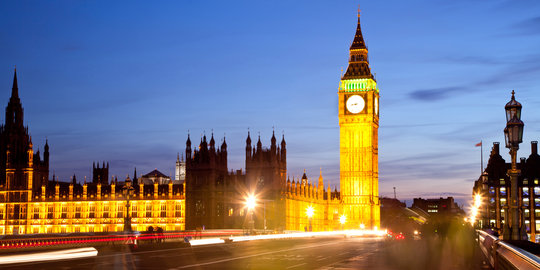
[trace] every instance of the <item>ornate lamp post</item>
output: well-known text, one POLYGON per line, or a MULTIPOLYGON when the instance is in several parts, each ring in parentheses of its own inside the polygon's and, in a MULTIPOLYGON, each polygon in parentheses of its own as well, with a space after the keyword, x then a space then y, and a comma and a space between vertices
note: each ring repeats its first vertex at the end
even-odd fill
POLYGON ((306 210, 306 215, 308 216, 309 222, 309 228, 308 228, 311 233, 312 229, 312 218, 314 214, 314 210, 313 206, 310 205, 306 210))
POLYGON ((511 100, 505 105, 507 125, 504 130, 506 147, 510 149, 511 163, 511 167, 508 171, 508 175, 511 183, 510 190, 510 201, 506 217, 503 234, 503 238, 509 240, 522 240, 525 233, 524 228, 520 228, 519 224, 520 220, 520 215, 518 207, 518 176, 520 172, 517 168, 516 160, 517 156, 517 152, 519 148, 519 144, 522 142, 524 123, 520 120, 521 116, 521 111, 522 105, 516 101, 514 96, 515 92, 513 90, 511 100))
POLYGON ((121 189, 123 189, 123 193, 126 199, 126 214, 124 218, 124 232, 132 232, 131 222, 130 207, 130 198, 132 194, 133 196, 134 189, 132 185, 131 179, 127 176, 124 187, 121 189))

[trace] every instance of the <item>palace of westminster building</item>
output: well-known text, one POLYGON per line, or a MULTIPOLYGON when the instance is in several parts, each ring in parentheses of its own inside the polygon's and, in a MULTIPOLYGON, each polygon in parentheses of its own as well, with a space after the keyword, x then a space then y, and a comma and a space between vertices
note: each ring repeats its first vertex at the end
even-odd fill
POLYGON ((193 230, 203 227, 207 229, 246 228, 248 223, 254 228, 278 231, 289 230, 323 230, 368 228, 377 229, 380 225, 380 204, 378 192, 378 153, 379 89, 369 67, 368 51, 361 32, 359 13, 356 33, 350 49, 349 65, 340 82, 338 90, 338 111, 340 131, 340 191, 324 186, 322 171, 317 183, 307 178, 304 172, 302 179, 287 179, 287 150, 284 136, 280 141, 272 134, 269 147, 263 147, 260 136, 254 146, 248 131, 245 149, 245 170, 230 171, 227 165, 227 145, 224 138, 222 145, 216 145, 213 133, 209 140, 204 135, 198 146, 192 146, 190 135, 186 141, 185 161, 177 158, 177 168, 174 180, 167 178, 157 170, 138 178, 135 171, 132 179, 120 180, 108 178, 109 164, 94 164, 92 181, 77 182, 74 176, 70 182, 59 182, 54 175, 49 179, 49 146, 46 140, 43 153, 35 152, 29 130, 23 123, 23 110, 18 91, 17 76, 15 71, 11 96, 6 111, 5 124, 0 127, 0 234, 65 233, 111 232, 124 230, 124 217, 129 214, 133 230, 146 231, 149 226, 160 227, 167 231, 193 230), (245 197, 256 193, 257 206, 251 213, 245 206, 245 197), (128 214, 126 205, 127 195, 131 201, 128 214), (129 194, 125 185, 129 181, 132 189, 129 194), (311 218, 305 213, 308 207, 313 212, 311 218))

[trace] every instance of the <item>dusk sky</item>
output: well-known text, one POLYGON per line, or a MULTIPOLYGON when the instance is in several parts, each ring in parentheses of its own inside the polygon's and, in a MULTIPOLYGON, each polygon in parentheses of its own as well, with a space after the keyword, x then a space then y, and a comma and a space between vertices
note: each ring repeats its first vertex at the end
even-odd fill
MULTIPOLYGON (((138 174, 148 173, 155 168, 173 177, 177 152, 184 153, 188 130, 197 145, 202 134, 214 134, 220 144, 225 133, 229 149, 229 170, 243 169, 245 141, 248 127, 255 142, 260 131, 263 146, 269 146, 273 126, 278 137, 286 133, 288 172, 291 177, 300 177, 305 167, 309 178, 316 181, 321 167, 326 184, 339 187, 339 165, 338 86, 341 70, 347 68, 348 52, 356 29, 357 7, 360 2, 362 29, 369 51, 370 65, 380 88, 380 127, 379 131, 380 195, 391 197, 396 186, 398 199, 411 201, 414 197, 454 196, 462 204, 471 197, 473 183, 480 175, 480 149, 473 146, 483 139, 485 164, 493 141, 503 142, 504 108, 513 88, 516 92, 516 99, 523 104, 524 138, 518 156, 530 155, 530 141, 540 139, 540 11, 540 1, 425 0, 397 1, 310 1, 125 1, 1 1, 0 10, 0 106, 5 109, 11 93, 13 69, 17 65, 19 92, 35 150, 42 149, 47 137, 51 151, 50 171, 66 182, 75 173, 79 181, 91 176, 92 161, 110 162, 110 174, 123 178, 137 167, 138 174)), ((508 150, 501 146, 504 159, 509 159, 508 150)))

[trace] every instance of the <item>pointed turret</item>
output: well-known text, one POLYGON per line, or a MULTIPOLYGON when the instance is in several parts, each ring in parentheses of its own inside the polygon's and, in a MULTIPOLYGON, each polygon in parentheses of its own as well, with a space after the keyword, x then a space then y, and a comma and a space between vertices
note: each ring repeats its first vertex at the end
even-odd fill
POLYGON ((257 151, 261 151, 262 149, 262 143, 260 139, 260 133, 258 137, 257 147, 257 151))
POLYGON ((246 155, 246 163, 251 158, 252 146, 251 147, 252 140, 251 142, 250 133, 248 129, 248 135, 246 141, 246 149, 245 147, 246 155))
MULTIPOLYGON (((133 180, 133 184, 136 185, 138 184, 138 180, 137 175, 136 166, 134 169, 133 180)), ((128 178, 129 180, 129 175, 128 178)))
POLYGON ((14 74, 12 90, 11 96, 8 104, 6 108, 6 119, 5 117, 6 124, 5 124, 7 128, 13 126, 20 127, 22 130, 23 126, 23 109, 19 98, 18 91, 18 86, 16 68, 14 74))
POLYGON ((215 150, 215 141, 213 136, 213 132, 212 131, 210 142, 209 141, 210 150, 213 150, 211 151, 215 150))
POLYGON ((286 164, 286 143, 284 137, 284 133, 282 136, 281 147, 280 151, 281 151, 280 155, 281 161, 282 163, 286 164))
POLYGON ((277 150, 276 139, 274 132, 274 129, 272 134, 271 141, 271 151, 274 156, 277 152, 275 151, 277 150))
POLYGON ((358 11, 357 27, 354 39, 351 45, 350 50, 357 49, 365 49, 367 50, 366 44, 365 44, 361 29, 360 18, 360 11, 358 11))
POLYGON ((200 149, 203 150, 207 150, 208 148, 208 144, 206 139, 206 135, 203 135, 203 138, 200 144, 200 149))
POLYGON ((191 158, 191 154, 192 152, 191 145, 190 135, 188 132, 188 137, 186 141, 186 159, 188 162, 191 158))
POLYGON ((47 167, 48 169, 49 161, 49 150, 48 139, 46 139, 46 143, 44 147, 44 160, 45 164, 47 167))
POLYGON ((227 145, 225 136, 224 136, 222 145, 221 146, 221 152, 226 152, 227 150, 227 145))
POLYGON ((301 179, 301 181, 303 185, 307 184, 308 179, 306 174, 306 170, 304 168, 304 172, 303 175, 301 179))
POLYGON ((320 169, 320 173, 318 181, 318 185, 321 187, 324 187, 324 185, 322 173, 322 166, 320 169))
POLYGON ((367 79, 369 78, 374 80, 374 77, 371 73, 369 65, 368 54, 368 50, 363 37, 361 29, 360 18, 360 11, 358 11, 358 17, 356 33, 350 48, 350 55, 348 68, 342 78, 342 80, 355 79, 367 79))
POLYGON ((17 76, 16 69, 15 67, 14 74, 12 90, 11 98, 9 99, 15 99, 19 100, 18 91, 18 87, 17 76))

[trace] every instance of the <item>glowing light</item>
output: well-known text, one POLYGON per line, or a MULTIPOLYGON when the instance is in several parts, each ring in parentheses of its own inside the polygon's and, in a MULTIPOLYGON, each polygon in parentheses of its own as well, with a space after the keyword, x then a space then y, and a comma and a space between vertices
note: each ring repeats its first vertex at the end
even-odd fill
MULTIPOLYGON (((468 219, 470 223, 472 225, 474 225, 476 222, 477 216, 480 208, 482 204, 482 198, 480 194, 475 194, 474 196, 474 200, 472 208, 471 206, 471 211, 470 216, 468 219)), ((467 220, 467 219, 465 220, 466 222, 467 220)))
POLYGON ((345 231, 332 231, 310 232, 303 232, 280 234, 257 235, 253 236, 238 236, 228 238, 233 242, 237 242, 258 240, 279 239, 298 238, 323 236, 329 236, 342 235, 344 234, 348 236, 375 237, 381 237, 386 235, 386 231, 378 230, 349 230, 345 231))
POLYGON ((210 239, 205 239, 193 240, 189 241, 190 245, 193 246, 203 245, 218 244, 224 243, 226 242, 222 239, 218 238, 208 238, 210 239))
POLYGON ((339 219, 341 225, 345 224, 346 223, 346 219, 347 219, 345 215, 341 215, 339 219))
POLYGON ((43 261, 60 260, 80 258, 88 257, 97 256, 98 253, 96 249, 92 247, 85 248, 81 248, 64 250, 59 251, 45 252, 26 254, 6 256, 0 256, 0 264, 8 264, 30 262, 43 261))
POLYGON ((306 210, 306 215, 309 217, 307 218, 312 218, 314 214, 314 210, 313 206, 310 205, 306 210))
POLYGON ((375 81, 371 79, 350 79, 348 80, 342 80, 340 83, 339 90, 342 91, 349 92, 368 91, 373 90, 377 92, 379 92, 379 90, 375 81))
POLYGON ((365 225, 363 224, 364 223, 360 224, 360 229, 364 230, 365 229, 365 225))
POLYGON ((255 195, 251 194, 246 197, 245 205, 249 210, 253 210, 256 206, 256 199, 255 195))

